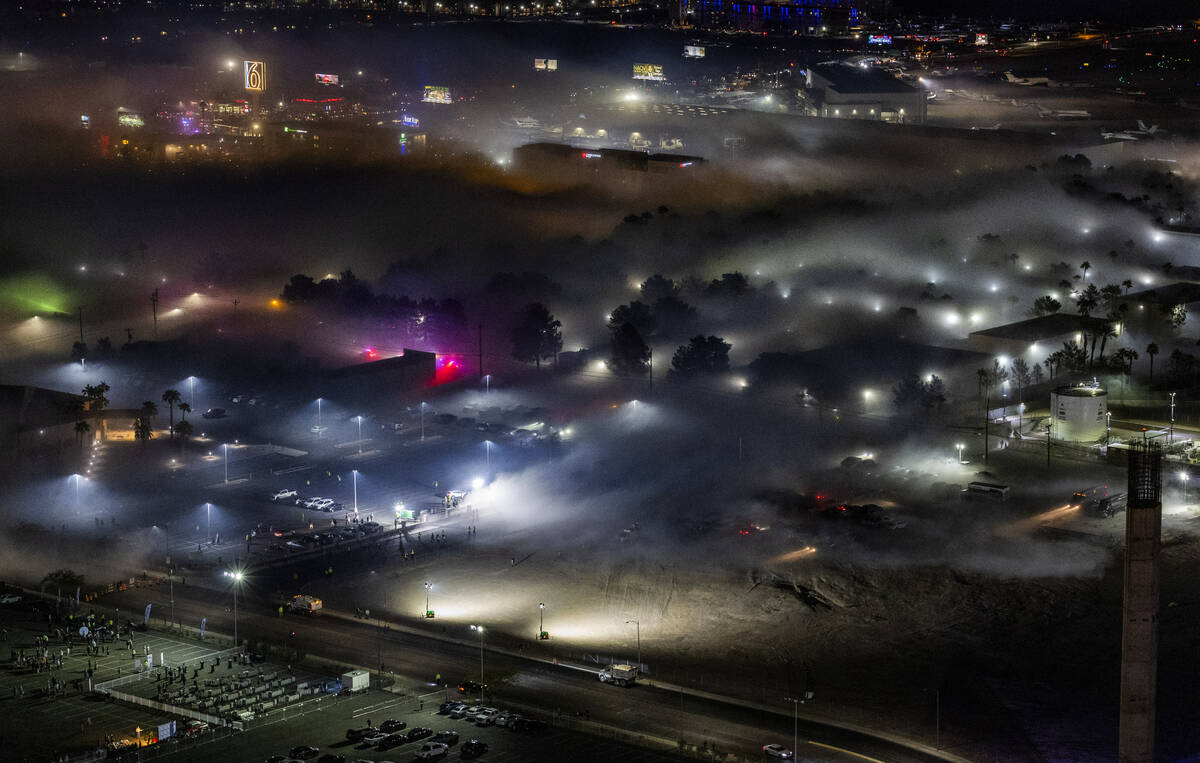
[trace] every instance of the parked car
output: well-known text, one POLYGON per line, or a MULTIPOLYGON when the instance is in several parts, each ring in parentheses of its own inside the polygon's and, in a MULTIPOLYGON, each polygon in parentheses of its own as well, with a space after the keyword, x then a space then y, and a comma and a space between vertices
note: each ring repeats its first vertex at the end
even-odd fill
POLYGON ((433 730, 425 727, 418 727, 409 730, 405 735, 405 739, 410 742, 420 740, 430 736, 433 734, 433 730))
POLYGON ((298 495, 298 491, 294 489, 280 489, 271 495, 271 501, 277 501, 295 497, 298 495))
POLYGON ((407 726, 406 722, 394 719, 388 719, 379 725, 379 730, 386 733, 390 733, 402 730, 408 727, 407 726))
POLYGON ((456 705, 461 704, 453 701, 446 701, 441 704, 437 712, 444 715, 449 714, 453 710, 456 705))
POLYGON ((209 729, 209 725, 207 722, 199 720, 190 720, 182 732, 185 737, 192 737, 203 733, 209 729))
POLYGON ((362 727, 360 728, 354 728, 346 730, 346 737, 347 741, 356 742, 360 741, 367 735, 376 731, 371 727, 362 727))
MULTIPOLYGON (((342 756, 330 753, 321 756, 317 761, 317 763, 345 763, 346 759, 342 756)), ((250 402, 253 404, 253 398, 250 402)))
POLYGON ((488 748, 487 744, 476 739, 472 739, 462 745, 461 752, 462 758, 475 758, 480 756, 487 752, 488 748))
POLYGON ((458 743, 459 735, 457 732, 447 730, 438 732, 432 737, 432 741, 439 742, 448 746, 452 746, 458 743))
POLYGON ((305 746, 303 745, 292 748, 289 753, 292 758, 302 760, 306 760, 314 758, 319 755, 319 748, 309 745, 305 746))
POLYGON ((453 719, 464 719, 473 709, 470 705, 460 704, 460 705, 452 709, 449 716, 453 719))
POLYGON ((225 409, 221 408, 209 408, 202 413, 202 418, 209 419, 225 418, 226 413, 225 409))
POLYGON ((385 740, 389 735, 379 730, 374 730, 363 736, 360 741, 365 744, 373 746, 377 745, 385 740))
POLYGON ((762 746, 764 756, 780 759, 793 759, 794 755, 793 751, 780 744, 770 744, 762 746))
POLYGON ((415 753, 416 759, 425 760, 439 759, 446 756, 448 752, 448 746, 442 743, 430 741, 424 743, 415 753))

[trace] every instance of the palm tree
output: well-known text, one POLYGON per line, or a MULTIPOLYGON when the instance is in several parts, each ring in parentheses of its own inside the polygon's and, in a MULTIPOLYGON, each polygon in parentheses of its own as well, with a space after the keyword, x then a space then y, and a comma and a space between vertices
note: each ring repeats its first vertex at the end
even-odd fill
POLYGON ((141 408, 140 416, 149 420, 151 420, 159 413, 156 404, 152 401, 144 401, 141 408))
POLYGON ((87 421, 81 420, 75 423, 74 428, 80 447, 82 447, 83 439, 91 429, 90 425, 87 421))
POLYGON ((181 413, 181 422, 186 420, 186 415, 192 411, 192 408, 190 404, 186 402, 179 402, 178 407, 181 413))
POLYGON ((175 405, 181 402, 181 395, 177 390, 171 389, 166 389, 162 396, 162 401, 168 403, 170 412, 170 431, 172 438, 174 435, 174 413, 175 405))
POLYGON ((1080 265, 1083 277, 1086 281, 1088 271, 1092 268, 1091 262, 1084 260, 1080 265))
POLYGON ((181 420, 180 424, 176 426, 176 434, 181 438, 184 443, 186 443, 187 438, 191 436, 194 432, 193 424, 185 420, 181 420))
POLYGON ((977 396, 982 396, 984 388, 987 385, 989 373, 986 369, 981 368, 976 371, 977 377, 977 396))
POLYGON ((1128 295, 1129 291, 1134 285, 1132 281, 1128 279, 1122 281, 1121 285, 1125 291, 1125 295, 1128 295))
POLYGON ((133 425, 135 438, 144 443, 153 437, 153 427, 151 421, 147 418, 139 416, 134 421, 133 425))
POLYGON ((66 587, 68 590, 72 587, 82 587, 85 578, 72 570, 63 568, 53 571, 47 574, 42 580, 43 586, 50 584, 55 585, 58 598, 61 598, 61 594, 62 588, 66 587))
POLYGON ((1159 348, 1156 343, 1152 341, 1145 350, 1149 360, 1149 378, 1153 380, 1153 368, 1155 356, 1159 353, 1159 348))

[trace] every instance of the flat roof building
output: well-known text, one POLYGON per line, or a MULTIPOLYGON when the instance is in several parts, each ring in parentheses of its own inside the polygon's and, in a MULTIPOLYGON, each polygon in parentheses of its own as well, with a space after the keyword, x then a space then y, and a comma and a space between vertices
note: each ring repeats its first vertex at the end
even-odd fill
POLYGON ((832 118, 869 120, 905 124, 923 124, 927 115, 927 92, 914 87, 877 68, 853 65, 841 62, 815 64, 809 68, 804 93, 809 103, 808 111, 810 115, 832 118))

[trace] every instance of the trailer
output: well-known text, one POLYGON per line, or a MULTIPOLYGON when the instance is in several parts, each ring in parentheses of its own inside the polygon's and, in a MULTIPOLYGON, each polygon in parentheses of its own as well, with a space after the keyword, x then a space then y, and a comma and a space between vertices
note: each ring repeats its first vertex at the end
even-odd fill
POLYGON ((355 669, 342 674, 341 678, 341 682, 345 690, 352 694, 368 691, 370 682, 368 670, 355 669))

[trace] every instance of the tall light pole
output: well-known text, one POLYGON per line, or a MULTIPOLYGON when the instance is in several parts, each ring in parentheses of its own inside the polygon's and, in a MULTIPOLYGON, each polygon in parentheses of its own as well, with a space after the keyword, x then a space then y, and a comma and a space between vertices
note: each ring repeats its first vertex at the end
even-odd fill
POLYGON ((1170 423, 1169 444, 1173 443, 1173 434, 1175 419, 1176 392, 1170 392, 1170 423))
POLYGON ((480 625, 470 625, 471 630, 478 631, 480 648, 480 672, 481 702, 483 698, 483 686, 485 685, 484 676, 484 651, 483 646, 484 630, 484 626, 480 625))
POLYGON ((234 607, 234 646, 238 646, 238 621, 237 593, 239 585, 243 581, 245 576, 243 571, 239 570, 235 570, 226 573, 233 581, 234 607))
POLYGON ((642 663, 641 658, 640 635, 640 620, 636 619, 625 620, 626 624, 634 623, 637 628, 637 652, 638 668, 640 672, 642 663))
POLYGON ((357 479, 358 469, 352 470, 353 479, 354 501, 354 511, 357 516, 358 513, 357 490, 357 479))
POLYGON ((320 427, 322 423, 322 404, 323 398, 317 398, 318 408, 318 427, 320 427))
POLYGON ((212 539, 211 526, 211 503, 206 503, 207 511, 207 534, 210 544, 212 539))
POLYGON ((490 476, 490 452, 492 444, 491 440, 485 440, 484 443, 485 447, 486 465, 486 470, 490 476))
POLYGON ((362 450, 362 415, 357 415, 356 419, 358 426, 358 452, 361 456, 362 450))
POLYGON ((484 375, 485 387, 485 394, 490 393, 490 374, 484 375))
POLYGON ((1111 434, 1111 419, 1112 415, 1111 411, 1107 411, 1105 415, 1106 419, 1106 440, 1105 444, 1107 449, 1110 442, 1111 434))
POLYGON ((194 396, 195 376, 189 376, 188 380, 190 385, 189 404, 194 409, 194 396))
POLYGON ((964 443, 957 443, 955 447, 956 447, 958 454, 958 462, 961 464, 963 461, 962 454, 965 447, 964 443))
POLYGON ((544 615, 545 603, 539 603, 539 631, 538 635, 539 639, 542 637, 545 632, 544 627, 544 615))
POLYGON ((430 610, 430 592, 432 585, 430 581, 426 581, 424 585, 426 592, 426 607, 425 616, 429 618, 430 610))
POLYGON ((224 453, 224 481, 227 485, 228 481, 228 442, 222 445, 224 453))
POLYGON ((792 702, 794 711, 793 718, 794 723, 793 734, 793 756, 798 746, 798 704, 804 700, 796 697, 786 697, 785 699, 792 702))
POLYGON ((1182 481, 1183 485, 1183 502, 1186 507, 1187 504, 1187 484, 1189 479, 1189 475, 1186 471, 1182 471, 1179 475, 1182 481))
POLYGON ((422 401, 419 406, 420 416, 421 441, 423 442, 425 438, 424 421, 424 414, 426 403, 422 401))

